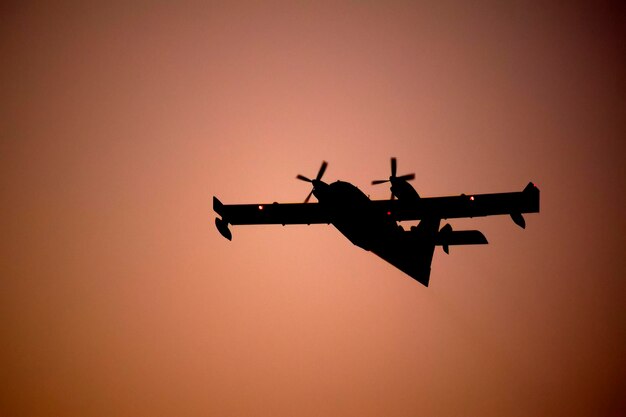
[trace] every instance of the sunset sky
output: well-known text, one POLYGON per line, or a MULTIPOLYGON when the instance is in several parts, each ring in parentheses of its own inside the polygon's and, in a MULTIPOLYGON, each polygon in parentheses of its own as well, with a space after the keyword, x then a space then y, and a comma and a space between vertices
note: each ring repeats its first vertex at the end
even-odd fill
POLYGON ((626 10, 616 2, 436 2, 331 1, 257 2, 4 2, 0 8, 0 257, 0 416, 37 416, 619 416, 626 411, 626 215, 626 10), (215 230, 212 196, 226 203, 302 202, 311 188, 295 175, 315 176, 322 160, 330 162, 324 180, 350 180, 373 199, 390 198, 387 185, 370 186, 371 180, 388 177, 391 156, 398 157, 398 174, 417 173, 413 185, 422 196, 521 191, 530 180, 541 189, 541 213, 526 215, 526 231, 516 226, 508 216, 450 221, 455 229, 480 229, 490 245, 452 248, 449 256, 437 247, 428 289, 369 252, 354 246, 331 226, 236 226, 230 243, 215 230))

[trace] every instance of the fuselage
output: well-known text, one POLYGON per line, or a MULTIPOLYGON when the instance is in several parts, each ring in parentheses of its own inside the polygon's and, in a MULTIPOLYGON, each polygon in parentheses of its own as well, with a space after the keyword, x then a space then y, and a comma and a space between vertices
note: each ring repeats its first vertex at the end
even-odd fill
POLYGON ((315 181, 313 193, 319 202, 330 216, 335 227, 354 244, 366 250, 371 250, 374 245, 380 245, 398 235, 402 230, 388 213, 376 210, 371 201, 364 193, 355 186, 347 182, 337 181, 331 184, 327 184, 320 181, 315 181), (369 227, 362 227, 365 223, 369 227))

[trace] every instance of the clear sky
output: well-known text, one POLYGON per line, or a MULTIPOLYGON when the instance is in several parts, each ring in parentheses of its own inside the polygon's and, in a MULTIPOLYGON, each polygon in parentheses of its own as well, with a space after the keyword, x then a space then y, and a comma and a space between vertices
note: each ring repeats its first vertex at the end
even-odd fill
POLYGON ((603 2, 403 2, 321 2, 144 2, 58 3, 4 2, 0 9, 0 228, 0 414, 4 416, 556 416, 618 416, 626 409, 625 215, 625 7, 603 2), (526 216, 527 230, 521 230, 507 217, 453 221, 454 228, 480 228, 491 242, 487 247, 453 247, 450 256, 436 250, 429 289, 383 261, 351 244, 331 226, 235 227, 231 243, 216 232, 210 199, 216 194, 224 203, 301 202, 310 190, 295 174, 314 176, 322 160, 330 162, 324 179, 351 181, 373 198, 389 198, 389 188, 369 182, 389 175, 389 157, 398 156, 399 174, 416 172, 415 187, 422 196, 519 191, 532 179, 541 189, 541 213, 526 216))

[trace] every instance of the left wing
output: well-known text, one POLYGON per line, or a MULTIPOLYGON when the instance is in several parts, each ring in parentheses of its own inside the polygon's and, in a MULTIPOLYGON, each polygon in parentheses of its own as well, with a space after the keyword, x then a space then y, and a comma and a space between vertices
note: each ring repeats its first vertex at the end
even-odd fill
POLYGON ((213 205, 214 211, 221 215, 223 220, 233 225, 270 224, 313 224, 330 223, 329 217, 318 203, 295 203, 281 204, 277 203, 265 204, 247 204, 225 205, 220 202, 216 197, 213 197, 213 205))
POLYGON ((213 207, 215 212, 222 216, 221 218, 216 218, 215 221, 218 231, 228 240, 232 240, 232 233, 228 228, 228 224, 237 225, 268 224, 309 224, 330 223, 330 219, 323 208, 317 203, 297 203, 281 204, 277 203, 265 204, 247 204, 225 205, 220 202, 216 197, 213 197, 213 207))

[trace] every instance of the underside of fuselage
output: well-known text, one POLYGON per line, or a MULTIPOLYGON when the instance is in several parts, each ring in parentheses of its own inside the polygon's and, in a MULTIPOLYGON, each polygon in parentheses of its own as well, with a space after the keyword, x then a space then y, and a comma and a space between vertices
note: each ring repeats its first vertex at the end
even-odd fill
POLYGON ((332 224, 349 240, 355 245, 372 252, 425 285, 428 285, 430 270, 435 244, 435 237, 438 231, 440 219, 423 219, 418 226, 412 227, 410 231, 404 231, 393 218, 390 213, 377 210, 368 197, 355 186, 346 182, 338 181, 329 185, 325 184, 318 184, 313 193, 329 215, 332 224))
POLYGON ((313 193, 329 215, 332 224, 347 238, 354 244, 366 250, 370 250, 374 244, 387 241, 399 233, 397 223, 386 214, 376 210, 367 196, 355 186, 346 182, 338 181, 329 185, 317 186, 313 193))

